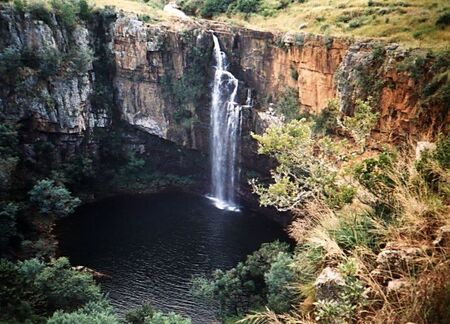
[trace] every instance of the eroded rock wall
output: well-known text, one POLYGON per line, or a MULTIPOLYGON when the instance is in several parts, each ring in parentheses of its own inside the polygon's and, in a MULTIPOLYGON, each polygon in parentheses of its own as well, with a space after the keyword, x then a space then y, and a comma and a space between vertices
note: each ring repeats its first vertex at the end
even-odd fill
MULTIPOLYGON (((267 118, 260 119, 270 102, 276 103, 286 86, 298 90, 299 109, 315 114, 320 113, 330 99, 338 99, 342 111, 351 114, 356 100, 371 96, 375 98, 374 106, 379 110, 380 120, 373 137, 378 142, 401 142, 409 137, 417 141, 432 139, 450 120, 448 107, 441 103, 428 103, 425 110, 421 104, 422 89, 433 77, 431 70, 418 79, 398 66, 412 54, 396 45, 304 34, 279 34, 257 31, 210 21, 186 19, 147 24, 134 17, 112 13, 107 17, 101 14, 89 22, 82 22, 73 29, 66 28, 52 14, 51 21, 43 22, 28 14, 18 13, 4 5, 0 9, 0 52, 13 48, 43 53, 51 51, 62 58, 59 70, 49 76, 44 77, 30 67, 20 69, 20 79, 6 75, 0 76, 0 112, 4 118, 26 124, 41 137, 50 133, 75 147, 83 142, 96 143, 96 129, 115 130, 119 124, 137 128, 146 134, 172 142, 185 148, 208 152, 210 100, 210 89, 213 72, 211 31, 217 34, 228 57, 231 71, 240 81, 239 103, 244 103, 249 88, 255 105, 245 111, 241 161, 247 169, 264 170, 268 162, 256 157, 256 147, 250 136, 251 131, 262 132, 267 125, 267 118), (82 70, 73 69, 73 53, 90 53, 96 58, 86 63, 82 70)), ((153 149, 147 146, 147 155, 153 149)))

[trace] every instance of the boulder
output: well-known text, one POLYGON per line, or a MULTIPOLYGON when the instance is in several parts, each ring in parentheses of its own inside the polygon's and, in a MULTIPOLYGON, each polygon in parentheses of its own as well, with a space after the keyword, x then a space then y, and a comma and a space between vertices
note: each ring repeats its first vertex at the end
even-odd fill
POLYGON ((316 291, 316 300, 336 300, 340 298, 340 294, 344 285, 345 285, 345 281, 343 277, 339 271, 330 267, 325 267, 317 278, 314 284, 316 291))
POLYGON ((435 246, 446 247, 450 247, 450 225, 446 225, 439 228, 437 233, 436 238, 433 242, 434 247, 435 246))

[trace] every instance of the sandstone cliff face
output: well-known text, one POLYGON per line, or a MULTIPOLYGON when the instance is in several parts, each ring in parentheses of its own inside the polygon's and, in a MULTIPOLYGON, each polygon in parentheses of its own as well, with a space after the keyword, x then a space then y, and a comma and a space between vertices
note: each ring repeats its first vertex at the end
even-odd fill
MULTIPOLYGON (((380 119, 374 138, 382 142, 404 140, 399 134, 411 135, 415 140, 429 140, 450 121, 449 112, 441 105, 429 105, 426 111, 420 107, 420 91, 433 75, 426 73, 422 79, 415 79, 406 71, 400 71, 397 65, 408 58, 409 53, 394 45, 380 45, 370 41, 359 41, 302 34, 276 34, 251 30, 210 21, 174 20, 157 24, 146 24, 131 16, 111 16, 110 22, 83 23, 71 31, 64 27, 52 15, 52 21, 44 23, 27 14, 19 14, 6 6, 0 8, 0 52, 13 48, 46 54, 50 50, 64 58, 58 71, 50 76, 43 77, 30 67, 21 69, 18 83, 11 82, 10 76, 0 76, 0 112, 5 118, 19 122, 31 121, 33 130, 46 134, 54 134, 78 144, 96 129, 112 130, 118 122, 138 128, 146 133, 185 147, 208 152, 210 89, 213 71, 211 30, 215 32, 230 61, 230 70, 241 80, 239 100, 243 105, 249 88, 256 105, 244 113, 244 122, 242 160, 247 168, 264 169, 254 157, 256 147, 249 135, 251 131, 262 132, 267 125, 265 113, 267 103, 275 101, 286 86, 298 90, 299 109, 318 114, 332 98, 339 98, 342 111, 352 113, 354 100, 374 96, 380 113, 380 119), (74 52, 91 53, 98 58, 85 64, 83 71, 74 71, 69 59, 74 52), (109 104, 98 104, 107 97, 111 98, 109 104)), ((95 135, 88 140, 95 143, 95 135)))
MULTIPOLYGON (((2 84, 0 91, 1 96, 0 103, 0 110, 7 118, 19 120, 33 118, 37 121, 36 126, 39 130, 48 132, 77 133, 84 131, 89 127, 104 127, 108 122, 106 116, 92 112, 89 96, 92 91, 92 76, 90 72, 79 75, 61 75, 48 80, 44 80, 34 73, 26 70, 20 84, 2 84)), ((88 50, 90 46, 89 32, 84 26, 77 26, 70 35, 53 19, 52 23, 54 27, 50 28, 47 24, 33 20, 30 15, 21 16, 9 10, 0 10, 1 28, 0 32, 1 38, 0 42, 2 49, 7 48, 27 49, 37 53, 52 50, 61 55, 69 50, 68 37, 73 38, 73 44, 81 50, 88 50)))

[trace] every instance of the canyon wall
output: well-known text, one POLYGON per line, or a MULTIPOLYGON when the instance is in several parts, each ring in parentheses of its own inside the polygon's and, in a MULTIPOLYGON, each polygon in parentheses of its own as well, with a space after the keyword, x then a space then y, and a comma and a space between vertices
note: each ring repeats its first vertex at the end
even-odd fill
MULTIPOLYGON (((66 151, 75 152, 84 143, 97 148, 96 130, 112 131, 119 125, 125 126, 123 137, 134 138, 125 134, 127 127, 135 127, 142 136, 154 136, 186 148, 208 153, 210 89, 213 72, 211 30, 216 33, 230 61, 230 70, 241 80, 239 98, 240 103, 245 103, 247 91, 251 91, 255 105, 244 112, 243 159, 244 167, 263 171, 267 163, 255 158, 255 145, 249 135, 251 131, 261 132, 267 125, 267 108, 276 102, 287 87, 298 92, 299 110, 319 114, 331 99, 339 100, 341 110, 351 115, 355 99, 373 97, 375 107, 380 111, 380 119, 373 138, 380 142, 399 142, 411 137, 412 141, 430 140, 450 122, 448 102, 424 102, 421 92, 434 73, 426 69, 432 65, 433 58, 427 58, 423 66, 424 72, 418 77, 398 66, 414 54, 397 45, 305 34, 280 34, 257 31, 210 21, 178 19, 152 24, 145 23, 132 16, 108 12, 99 13, 88 22, 82 22, 70 30, 52 15, 50 20, 45 22, 28 13, 18 13, 6 4, 0 7, 0 52, 38 53, 34 60, 17 70, 17 75, 4 74, 0 76, 0 111, 3 119, 26 125, 33 135, 23 137, 24 144, 29 146, 37 139, 53 137, 66 151), (56 63, 48 60, 51 55, 58 56, 56 70, 47 75, 42 75, 35 65, 56 63)), ((139 141, 132 146, 151 156, 153 150, 143 141, 139 141)))

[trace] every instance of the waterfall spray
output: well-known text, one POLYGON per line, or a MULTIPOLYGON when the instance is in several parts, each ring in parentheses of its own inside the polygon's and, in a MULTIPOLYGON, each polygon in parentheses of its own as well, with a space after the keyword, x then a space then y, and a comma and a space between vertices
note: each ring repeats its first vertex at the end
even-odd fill
POLYGON ((210 141, 212 192, 210 197, 218 208, 230 210, 238 210, 238 206, 235 198, 236 185, 239 173, 237 160, 239 143, 241 128, 241 111, 242 107, 236 102, 239 82, 237 78, 227 70, 226 54, 221 50, 218 38, 213 33, 215 67, 214 82, 212 92, 211 115, 211 136, 210 141))

